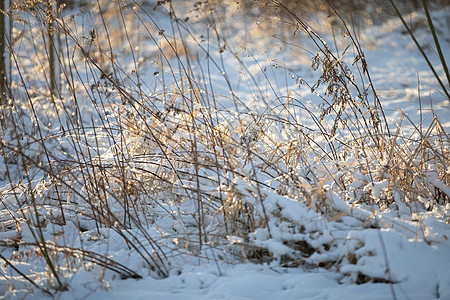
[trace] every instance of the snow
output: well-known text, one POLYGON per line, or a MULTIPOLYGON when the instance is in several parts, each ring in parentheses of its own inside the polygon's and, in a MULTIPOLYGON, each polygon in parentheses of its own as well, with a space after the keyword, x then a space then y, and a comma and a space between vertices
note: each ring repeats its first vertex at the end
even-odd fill
MULTIPOLYGON (((221 57, 223 66, 210 64, 202 51, 193 55, 192 70, 207 70, 212 79, 204 79, 204 94, 221 95, 220 108, 211 108, 211 103, 198 96, 191 107, 176 107, 175 98, 203 93, 185 88, 175 80, 184 76, 171 66, 161 71, 160 66, 176 59, 172 56, 149 64, 141 79, 149 86, 161 84, 165 75, 174 87, 168 93, 179 96, 156 101, 163 93, 158 91, 140 100, 167 113, 164 118, 138 112, 148 117, 126 125, 129 131, 121 136, 110 127, 101 132, 69 133, 59 140, 49 134, 48 145, 57 149, 50 158, 40 158, 40 163, 46 165, 57 159, 65 164, 53 167, 66 173, 55 191, 46 187, 54 185, 38 166, 27 173, 29 180, 16 168, 10 176, 5 162, 1 161, 0 260, 0 299, 51 299, 44 289, 54 292, 58 299, 388 299, 450 299, 450 204, 430 204, 433 196, 450 198, 448 170, 429 169, 428 176, 416 175, 410 188, 425 186, 429 193, 417 193, 415 198, 399 189, 388 195, 396 176, 394 162, 364 153, 350 153, 339 162, 339 168, 331 162, 310 157, 313 152, 326 156, 319 148, 297 155, 306 157, 307 167, 289 166, 288 150, 303 147, 297 135, 271 123, 270 118, 283 113, 284 95, 298 89, 297 72, 307 82, 313 82, 316 75, 310 68, 310 60, 303 64, 288 50, 278 50, 271 39, 257 36, 250 40, 247 29, 256 24, 249 16, 240 24, 223 22, 216 25, 228 29, 227 46, 221 57), (47 243, 50 249, 58 249, 53 260, 67 290, 55 292, 56 284, 43 255, 44 249, 33 246, 36 240, 47 243), (238 218, 243 205, 251 212, 248 223, 230 225, 230 233, 221 239, 226 226, 220 213, 226 209, 230 217, 238 218), (197 165, 213 165, 218 153, 225 153, 227 165, 223 174, 197 165), (89 175, 90 169, 71 167, 77 162, 82 166, 98 160, 98 179, 80 184, 89 175), (225 137, 230 145, 209 144, 212 139, 203 128, 214 128, 216 135, 233 132, 225 137), (274 164, 289 171, 279 175, 264 164, 279 152, 285 153, 274 164), (108 210, 110 219, 99 225, 91 214, 108 210), (218 115, 216 124, 207 127, 205 115, 212 112, 218 115), (260 119, 257 113, 270 109, 263 104, 273 98, 274 108, 260 119), (38 208, 28 205, 30 192, 42 203, 38 208), (196 124, 200 130, 190 132, 178 124, 196 124), (198 240, 199 228, 210 235, 209 240, 198 240), (241 234, 239 226, 254 226, 247 235, 241 234), (194 157, 188 150, 193 144, 202 156, 194 157), (139 212, 127 217, 126 204, 139 212), (220 207, 218 199, 231 199, 227 207, 220 207), (27 275, 43 289, 39 289, 19 274, 27 275), (392 196, 392 205, 382 207, 387 196, 392 196), (125 204, 120 196, 125 189, 129 201, 125 204), (71 152, 75 145, 87 145, 78 152, 71 152), (127 182, 120 181, 119 171, 125 173, 127 182), (172 155, 170 163, 163 164, 166 155, 172 155), (294 70, 283 70, 282 66, 294 65, 294 70), (110 145, 110 136, 115 136, 116 145, 110 145), (64 195, 56 206, 52 200, 64 195), (181 170, 175 175, 168 172, 172 169, 181 170), (187 159, 195 159, 196 163, 188 164, 187 159), (116 226, 122 221, 130 226, 116 226), (112 167, 123 163, 123 169, 112 167), (369 196, 373 203, 363 201, 369 196), (320 179, 313 185, 314 176, 320 179), (231 148, 240 143, 241 148, 231 148)), ((438 84, 396 18, 360 30, 360 35, 370 72, 393 131, 401 124, 401 136, 417 140, 415 127, 432 124, 431 107, 445 130, 450 129, 450 104, 440 92, 438 84)), ((317 94, 323 91, 322 85, 312 92, 303 86, 296 93, 308 101, 293 118, 304 128, 317 128, 310 112, 317 110, 317 94)), ((107 115, 96 116, 88 100, 80 100, 80 122, 99 126, 101 117, 115 125, 124 114, 118 106, 111 105, 107 115)), ((24 155, 35 157, 42 149, 30 136, 15 138, 12 131, 3 135, 2 145, 24 149, 24 155)), ((192 19, 193 36, 185 37, 192 49, 204 28, 203 20, 196 10, 175 6, 192 19)), ((432 14, 442 31, 444 55, 449 58, 448 7, 432 14)), ((159 30, 170 32, 171 20, 159 7, 155 12, 159 30)), ((84 96, 89 95, 96 76, 80 71, 78 80, 85 83, 84 96)), ((344 129, 331 137, 317 136, 316 143, 322 145, 346 138, 344 129)), ((136 52, 158 53, 158 47, 152 42, 141 40, 136 52)), ((201 45, 214 53, 221 47, 202 36, 201 45)), ((42 97, 40 106, 46 118, 51 119, 52 110, 42 97)), ((131 71, 135 66, 129 53, 119 57, 131 71)), ((63 132, 56 121, 41 130, 48 132, 63 132)), ((420 22, 425 16, 415 12, 409 17, 420 22)), ((233 6, 223 12, 232 15, 240 10, 233 6)), ((430 38, 427 33, 417 29, 421 39, 430 38)), ((143 55, 137 59, 142 62, 152 59, 143 55)), ((405 144, 404 153, 415 152, 405 144)), ((333 38, 324 32, 326 40, 333 38)))

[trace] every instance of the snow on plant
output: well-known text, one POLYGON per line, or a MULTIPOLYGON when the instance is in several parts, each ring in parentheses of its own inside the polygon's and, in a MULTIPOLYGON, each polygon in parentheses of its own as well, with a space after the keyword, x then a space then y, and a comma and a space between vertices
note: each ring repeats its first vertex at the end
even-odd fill
MULTIPOLYGON (((199 26, 178 14, 171 1, 159 1, 153 10, 171 20, 165 23, 134 1, 95 3, 93 9, 101 21, 88 30, 76 29, 80 16, 63 16, 58 9, 52 16, 66 44, 60 55, 62 86, 58 100, 48 94, 49 86, 28 78, 43 62, 18 58, 14 76, 18 83, 10 109, 18 109, 23 101, 29 103, 13 116, 24 125, 2 128, 3 180, 8 183, 1 190, 1 261, 5 280, 16 290, 38 289, 51 294, 71 288, 78 275, 87 272, 106 289, 113 278, 168 277, 185 264, 208 261, 274 263, 284 267, 326 268, 338 271, 340 281, 358 283, 374 282, 397 283, 405 279, 405 273, 391 271, 391 255, 397 259, 400 248, 411 240, 430 245, 441 242, 443 237, 433 229, 433 220, 425 218, 427 209, 449 222, 443 208, 449 205, 450 158, 448 137, 438 117, 431 112, 429 128, 424 129, 409 122, 413 129, 402 132, 409 118, 403 114, 396 127, 389 126, 369 73, 362 49, 348 28, 346 33, 357 54, 351 66, 329 49, 322 37, 280 1, 269 1, 278 9, 291 16, 295 30, 301 30, 318 54, 312 57, 312 69, 318 72, 317 82, 312 84, 286 67, 298 85, 311 91, 315 103, 307 103, 293 91, 282 92, 270 85, 270 79, 257 83, 246 65, 251 62, 258 73, 267 71, 247 50, 234 52, 219 31, 207 41, 199 26), (255 90, 267 106, 252 105, 245 99, 255 90), (242 96, 234 77, 247 83, 249 93, 242 96), (242 75, 229 73, 237 65, 242 75), (221 62, 230 61, 230 69, 221 62)), ((22 27, 16 37, 30 36, 38 60, 46 21, 39 14, 43 8, 37 5, 28 17, 41 26, 34 37, 32 25, 22 27)), ((202 22, 215 20, 214 10, 197 8, 193 11, 203 15, 202 22)), ((13 47, 16 56, 22 58, 24 49, 13 47)))

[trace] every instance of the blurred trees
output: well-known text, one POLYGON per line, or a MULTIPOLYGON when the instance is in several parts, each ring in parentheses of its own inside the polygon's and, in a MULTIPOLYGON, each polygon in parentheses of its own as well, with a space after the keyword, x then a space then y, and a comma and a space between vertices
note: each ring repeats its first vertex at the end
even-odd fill
POLYGON ((0 105, 2 106, 6 104, 7 99, 7 95, 9 92, 8 83, 10 79, 10 53, 9 49, 11 33, 11 23, 10 19, 7 14, 10 4, 10 0, 0 0, 0 54, 1 52, 0 59, 0 105))

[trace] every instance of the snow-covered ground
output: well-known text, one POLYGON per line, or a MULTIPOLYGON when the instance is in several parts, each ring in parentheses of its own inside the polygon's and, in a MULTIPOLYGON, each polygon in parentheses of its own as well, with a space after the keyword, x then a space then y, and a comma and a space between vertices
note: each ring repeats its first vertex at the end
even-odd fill
MULTIPOLYGON (((47 289, 59 299, 432 299, 450 299, 450 167, 443 176, 434 169, 415 175, 413 183, 390 177, 403 173, 375 154, 348 153, 331 161, 314 158, 315 152, 325 156, 324 152, 314 148, 291 159, 289 149, 305 145, 293 138, 295 132, 271 123, 271 118, 286 112, 279 107, 286 103, 285 96, 301 99, 291 112, 305 128, 316 124, 306 109, 318 112, 320 87, 315 91, 298 84, 300 78, 312 86, 319 75, 310 68, 313 50, 301 51, 291 43, 302 41, 305 47, 311 47, 310 38, 296 40, 291 32, 281 36, 265 25, 254 10, 245 17, 237 4, 215 12, 215 27, 201 13, 208 9, 191 10, 181 1, 175 1, 174 10, 188 29, 172 29, 179 25, 159 8, 146 7, 152 12, 153 30, 161 34, 132 41, 136 52, 118 57, 131 79, 120 78, 134 87, 144 86, 143 107, 129 119, 143 122, 124 126, 131 132, 123 135, 103 125, 103 131, 88 130, 79 144, 91 145, 74 153, 69 150, 81 135, 71 140, 61 133, 61 125, 45 124, 59 139, 48 138, 48 145, 57 149, 48 160, 68 161, 64 166, 53 166, 65 174, 59 186, 37 167, 30 178, 23 176, 15 187, 9 180, 2 160, 2 179, 0 241, 0 299, 46 299, 52 297, 34 285, 47 289), (197 167, 198 161, 206 167, 214 158, 205 135, 209 128, 216 128, 234 148, 239 140, 242 148, 228 149, 227 145, 215 146, 227 158, 224 170, 197 167), (162 38, 182 31, 188 48, 180 55, 192 58, 192 66, 182 65, 162 38), (190 71, 193 78, 202 78, 203 94, 217 94, 218 102, 209 102, 177 81, 190 71), (51 257, 67 291, 56 292, 57 280, 45 260, 43 246, 38 251, 33 243, 42 237, 56 256, 51 257), (170 109, 179 103, 159 99, 170 92, 195 98, 192 108, 183 105, 172 115, 170 109), (393 185, 426 186, 436 198, 426 198, 421 194, 414 200, 393 185), (228 224, 220 216, 225 205, 217 203, 232 198, 228 214, 248 222, 228 224), (95 161, 100 166, 94 183, 82 164, 95 161), (189 165, 190 145, 206 154, 189 165), (209 112, 217 113, 217 123, 210 127, 202 121, 209 112), (129 220, 119 195, 125 190, 129 195, 129 220), (166 113, 167 125, 149 112, 153 109, 166 113), (115 176, 124 169, 127 173, 127 189, 115 176), (42 206, 30 206, 28 188, 42 206), (191 132, 181 125, 192 121, 200 126, 191 132), (180 170, 177 176, 166 177, 163 168, 180 170), (215 56, 215 64, 206 58, 199 45, 215 56), (143 65, 140 77, 136 75, 134 59, 143 65), (251 221, 241 216, 243 206, 248 207, 251 221), (118 219, 100 220, 104 210, 118 219), (167 61, 159 56, 157 44, 167 53, 167 61), (97 201, 103 187, 109 194, 97 201), (155 135, 164 142, 165 150, 155 141, 155 135), (126 159, 128 167, 113 169, 126 159), (380 201, 375 203, 364 202, 365 196, 380 201), (220 40, 213 42, 216 28, 220 33, 220 40), (198 241, 199 230, 209 237, 198 241), (52 202, 55 198, 65 200, 58 206, 52 202), (274 160, 278 150, 287 153, 274 160), (168 195, 176 195, 179 199, 163 199, 168 195), (143 121, 142 115, 152 122, 150 126, 143 121), (254 227, 245 235, 245 225, 254 227), (258 155, 249 160, 250 150, 258 155), (174 133, 169 137, 163 135, 171 129, 174 133), (121 220, 130 227, 117 226, 121 220), (67 264, 66 256, 75 258, 67 264), (168 164, 163 155, 171 156, 168 164), (264 115, 263 121, 253 116, 264 115), (222 106, 211 108, 212 103, 222 106)), ((372 80, 393 133, 399 124, 403 140, 417 139, 418 129, 435 142, 427 131, 433 120, 432 108, 444 130, 450 130, 450 104, 398 18, 389 18, 381 24, 362 28, 358 34, 372 80)), ((445 57, 450 60, 449 6, 432 13, 445 57)), ((445 83, 443 69, 435 55, 431 36, 423 24, 415 32, 445 83)), ((108 80, 100 81, 89 73, 89 67, 79 65, 78 77, 86 86, 91 86, 82 93, 86 99, 98 99, 92 86, 101 82, 108 88, 108 80)), ((99 129, 101 122, 83 101, 80 96, 80 113, 85 122, 99 129)), ((112 105, 106 110, 113 125, 125 113, 112 105)), ((89 14, 80 14, 74 19, 82 24, 102 24, 97 20, 89 20, 89 14)), ((318 29, 328 46, 334 43, 328 27, 318 29)), ((434 145, 449 159, 448 139, 434 145)), ((411 23, 424 24, 425 16, 417 12, 409 16, 411 23)), ((355 49, 351 47, 343 60, 351 65, 355 49)), ((25 154, 41 151, 39 143, 32 143, 25 154)), ((23 143, 11 134, 1 143, 23 143)), ((406 156, 414 152, 414 145, 402 148, 406 156)), ((334 139, 348 141, 337 133, 334 139)), ((90 26, 76 30, 89 32, 90 26)), ((121 94, 111 87, 111 94, 121 94)), ((318 136, 317 147, 323 145, 318 136)), ((52 119, 48 111, 42 114, 52 119)))

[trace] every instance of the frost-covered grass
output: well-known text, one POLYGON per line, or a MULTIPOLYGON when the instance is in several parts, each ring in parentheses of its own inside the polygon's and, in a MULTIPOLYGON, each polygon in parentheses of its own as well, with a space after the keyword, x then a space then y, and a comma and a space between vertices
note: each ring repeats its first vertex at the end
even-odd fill
MULTIPOLYGON (((287 6, 277 1, 247 2, 241 7, 227 1, 197 2, 188 6, 184 1, 133 2, 97 1, 80 10, 50 9, 44 5, 30 2, 11 11, 15 24, 10 46, 13 68, 9 103, 2 108, 0 244, 0 296, 7 298, 57 296, 64 298, 117 297, 136 289, 135 298, 166 297, 172 289, 179 289, 185 297, 299 298, 299 290, 311 289, 303 297, 342 297, 344 288, 355 297, 416 299, 450 297, 448 274, 450 170, 448 107, 431 75, 419 76, 428 92, 426 101, 419 86, 417 97, 394 111, 390 100, 405 101, 405 97, 388 99, 386 89, 389 83, 370 73, 371 65, 364 53, 361 31, 368 32, 392 25, 396 27, 391 34, 402 37, 400 24, 389 20, 374 29, 358 29, 325 2, 317 14, 300 18, 296 6, 287 6), (56 27, 60 43, 54 42, 62 81, 55 89, 50 83, 49 24, 56 27), (380 97, 375 82, 385 89, 380 97), (327 286, 331 291, 317 291, 327 286)), ((401 96, 406 91, 401 80, 391 84, 401 96)), ((436 12, 436 23, 446 19, 436 12)))

